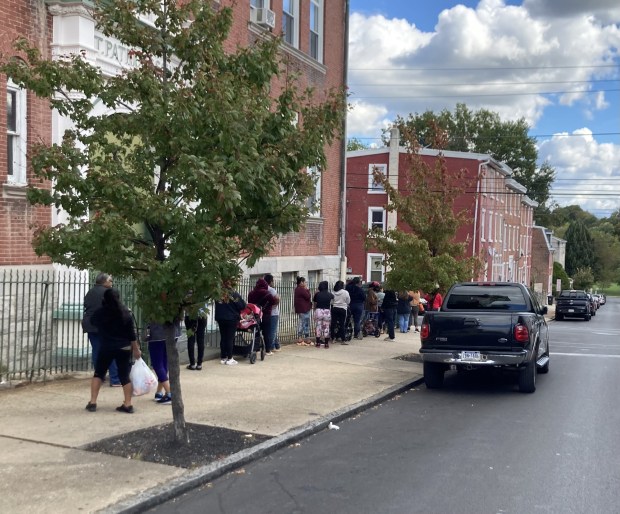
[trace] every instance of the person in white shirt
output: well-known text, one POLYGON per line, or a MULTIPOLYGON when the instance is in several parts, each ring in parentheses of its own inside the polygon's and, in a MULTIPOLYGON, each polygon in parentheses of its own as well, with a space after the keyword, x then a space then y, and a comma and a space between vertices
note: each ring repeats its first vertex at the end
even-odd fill
POLYGON ((334 299, 332 303, 332 339, 335 341, 340 340, 341 344, 345 345, 349 344, 346 340, 345 333, 347 314, 350 302, 350 296, 348 292, 344 287, 344 282, 339 280, 335 283, 333 291, 334 299), (334 333, 336 329, 338 333, 334 333))

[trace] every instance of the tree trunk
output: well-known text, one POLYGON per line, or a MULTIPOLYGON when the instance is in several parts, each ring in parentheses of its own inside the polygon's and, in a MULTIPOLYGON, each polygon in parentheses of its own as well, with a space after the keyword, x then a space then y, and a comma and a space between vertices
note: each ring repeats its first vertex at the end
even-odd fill
POLYGON ((169 374, 170 387, 172 395, 172 404, 173 424, 175 441, 180 444, 189 444, 189 434, 186 426, 180 379, 180 372, 179 355, 176 343, 175 332, 175 324, 166 324, 166 346, 169 374))

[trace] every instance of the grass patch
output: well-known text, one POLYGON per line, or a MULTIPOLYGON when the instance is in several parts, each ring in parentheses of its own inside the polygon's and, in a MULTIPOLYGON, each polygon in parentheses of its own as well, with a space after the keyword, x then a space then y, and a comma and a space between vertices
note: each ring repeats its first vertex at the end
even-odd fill
POLYGON ((609 286, 605 288, 595 285, 593 287, 593 291, 597 291, 598 293, 602 293, 606 295, 607 296, 620 296, 620 283, 614 283, 609 286))

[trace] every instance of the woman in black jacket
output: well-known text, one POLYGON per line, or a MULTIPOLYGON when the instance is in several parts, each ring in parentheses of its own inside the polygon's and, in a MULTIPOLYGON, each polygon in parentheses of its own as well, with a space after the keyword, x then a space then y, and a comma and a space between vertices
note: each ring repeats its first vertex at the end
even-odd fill
POLYGON ((131 353, 137 359, 142 355, 138 344, 132 314, 122 303, 117 290, 110 288, 104 292, 102 306, 92 316, 91 321, 97 328, 101 338, 101 346, 95 366, 95 372, 91 382, 91 398, 85 409, 91 412, 95 412, 97 408, 97 397, 105 376, 111 364, 115 359, 118 369, 118 373, 124 396, 124 403, 115 409, 120 412, 133 413, 134 409, 131 404, 132 396, 132 386, 129 376, 131 368, 131 353))
POLYGON ((220 338, 221 364, 230 365, 236 365, 237 361, 233 357, 234 340, 238 323, 240 319, 240 312, 246 307, 246 303, 239 294, 231 288, 231 284, 227 282, 223 285, 225 289, 222 299, 215 302, 215 308, 214 317, 219 326, 220 338))
POLYGON ((395 336, 394 329, 396 313, 397 303, 397 297, 395 291, 389 289, 385 289, 385 294, 382 305, 384 316, 388 331, 388 336, 383 340, 390 341, 395 341, 395 336))

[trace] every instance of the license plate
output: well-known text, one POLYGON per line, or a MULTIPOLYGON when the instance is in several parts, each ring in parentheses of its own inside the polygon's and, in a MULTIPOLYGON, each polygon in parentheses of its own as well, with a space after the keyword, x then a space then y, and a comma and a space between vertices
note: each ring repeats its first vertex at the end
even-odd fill
POLYGON ((575 312, 575 310, 573 309, 568 309, 568 312, 571 313, 575 312))
POLYGON ((479 351, 465 351, 461 352, 461 360, 468 361, 479 361, 481 360, 481 356, 479 351))

